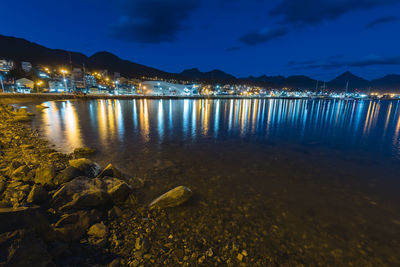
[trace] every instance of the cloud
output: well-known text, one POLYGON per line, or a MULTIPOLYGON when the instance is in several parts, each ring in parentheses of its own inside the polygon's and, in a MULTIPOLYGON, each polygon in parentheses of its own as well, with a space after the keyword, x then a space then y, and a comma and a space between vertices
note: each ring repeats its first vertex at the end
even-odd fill
POLYGON ((240 37, 239 41, 244 44, 249 45, 256 45, 258 44, 267 42, 272 40, 277 39, 287 34, 289 30, 285 27, 276 27, 278 28, 264 29, 262 31, 256 32, 251 32, 240 37))
POLYGON ((376 19, 372 21, 368 24, 367 23, 366 28, 370 29, 371 28, 375 27, 377 25, 387 23, 393 22, 398 20, 398 17, 394 16, 385 16, 376 19))
POLYGON ((118 22, 111 27, 110 33, 114 38, 127 41, 143 43, 152 43, 171 42, 175 40, 178 32, 184 28, 184 23, 190 15, 198 6, 198 1, 194 0, 120 0, 118 1, 121 13, 118 22))
MULTIPOLYGON (((281 37, 287 34, 293 29, 310 25, 316 25, 326 20, 333 20, 345 14, 353 11, 370 9, 386 5, 400 3, 400 0, 281 0, 279 4, 272 9, 269 13, 270 16, 280 19, 279 24, 268 31, 271 33, 259 33, 256 31, 251 32, 239 38, 239 41, 247 45, 254 45, 267 42, 274 39, 281 37)), ((377 23, 382 23, 387 21, 380 21, 377 23)))
POLYGON ((284 0, 270 11, 270 15, 282 17, 284 23, 294 25, 312 25, 320 23, 322 21, 335 19, 349 12, 359 10, 365 10, 381 6, 400 3, 400 0, 284 0))
POLYGON ((400 65, 400 56, 387 57, 383 57, 372 55, 359 60, 347 61, 330 60, 332 59, 324 60, 307 61, 299 62, 290 62, 286 65, 292 66, 292 69, 332 69, 346 67, 361 67, 359 68, 365 67, 381 65, 400 65))

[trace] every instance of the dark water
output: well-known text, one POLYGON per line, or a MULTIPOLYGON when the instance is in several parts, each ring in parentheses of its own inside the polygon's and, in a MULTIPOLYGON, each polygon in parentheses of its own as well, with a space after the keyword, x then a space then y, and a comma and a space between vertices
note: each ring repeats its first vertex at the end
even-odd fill
POLYGON ((85 146, 95 147, 98 151, 94 159, 103 164, 112 163, 127 173, 153 181, 141 198, 144 203, 173 187, 182 184, 190 187, 195 193, 194 200, 175 214, 177 220, 184 219, 191 229, 197 229, 197 234, 218 244, 215 238, 231 240, 249 252, 249 257, 259 258, 258 264, 278 262, 288 265, 303 263, 309 265, 400 266, 400 199, 399 195, 400 145, 400 101, 292 100, 146 100, 104 100, 45 102, 50 107, 37 115, 32 124, 61 151, 70 152, 76 147, 85 146))

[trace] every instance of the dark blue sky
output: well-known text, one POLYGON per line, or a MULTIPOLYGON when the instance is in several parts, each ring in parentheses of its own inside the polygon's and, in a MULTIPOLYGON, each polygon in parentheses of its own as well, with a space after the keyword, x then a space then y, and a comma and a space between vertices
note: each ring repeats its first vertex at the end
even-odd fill
POLYGON ((198 67, 202 72, 218 68, 239 77, 253 75, 284 75, 303 74, 320 79, 330 79, 347 69, 366 78, 375 78, 390 73, 400 73, 400 0, 277 0, 273 1, 253 0, 123 0, 110 1, 102 0, 38 1, 22 0, 2 2, 1 6, 2 26, 0 34, 24 38, 51 48, 58 48, 81 52, 90 55, 98 51, 109 51, 122 58, 171 72, 179 72, 186 68, 198 67))

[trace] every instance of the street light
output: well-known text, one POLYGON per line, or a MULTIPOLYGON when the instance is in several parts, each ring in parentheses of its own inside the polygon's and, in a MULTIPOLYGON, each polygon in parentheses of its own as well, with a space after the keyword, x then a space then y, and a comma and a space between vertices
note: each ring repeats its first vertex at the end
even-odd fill
POLYGON ((43 81, 39 81, 36 83, 37 87, 37 93, 39 93, 40 86, 44 85, 43 84, 43 81))
POLYGON ((63 69, 60 70, 60 71, 63 75, 63 79, 65 88, 65 92, 67 92, 67 81, 65 77, 65 73, 66 74, 69 72, 67 70, 63 69))

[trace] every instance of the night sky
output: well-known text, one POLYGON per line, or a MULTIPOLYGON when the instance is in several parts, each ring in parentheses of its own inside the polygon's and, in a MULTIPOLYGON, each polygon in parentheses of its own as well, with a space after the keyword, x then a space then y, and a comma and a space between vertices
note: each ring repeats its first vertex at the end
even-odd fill
POLYGON ((275 0, 271 1, 255 0, 121 0, 112 1, 100 0, 39 1, 22 0, 18 1, 4 1, 0 6, 2 21, 0 34, 24 38, 51 48, 57 48, 75 51, 90 55, 98 51, 109 51, 125 59, 171 72, 180 72, 184 69, 196 67, 203 71, 219 69, 239 77, 254 75, 284 75, 303 74, 320 79, 330 79, 347 70, 368 79, 379 77, 391 73, 400 74, 400 0, 275 0))

